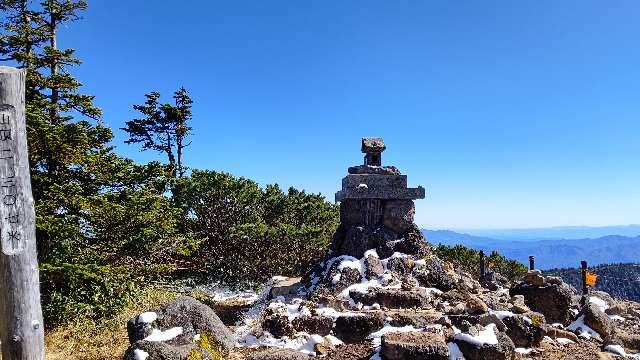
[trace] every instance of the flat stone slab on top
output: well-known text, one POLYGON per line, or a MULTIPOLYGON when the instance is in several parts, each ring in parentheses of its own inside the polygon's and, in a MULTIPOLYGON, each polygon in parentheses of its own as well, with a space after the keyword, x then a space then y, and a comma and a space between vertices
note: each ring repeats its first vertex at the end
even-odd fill
POLYGON ((425 190, 423 187, 413 188, 399 188, 377 189, 370 189, 363 187, 359 187, 357 188, 351 188, 338 191, 335 196, 335 201, 338 202, 347 199, 373 199, 396 200, 404 200, 425 199, 425 190))

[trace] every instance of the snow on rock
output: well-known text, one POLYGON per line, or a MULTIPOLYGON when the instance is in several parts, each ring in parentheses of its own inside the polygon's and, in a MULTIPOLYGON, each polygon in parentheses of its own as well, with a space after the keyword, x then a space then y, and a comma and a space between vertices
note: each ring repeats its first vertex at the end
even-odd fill
POLYGON ((461 350, 459 349, 458 345, 453 342, 448 342, 447 345, 449 349, 450 355, 449 359, 452 360, 458 360, 462 359, 463 360, 465 359, 463 354, 461 350))
POLYGON ((140 349, 134 349, 134 351, 133 352, 136 360, 146 360, 149 356, 150 355, 146 352, 140 349))
POLYGON ((410 325, 401 327, 395 327, 390 325, 386 325, 381 329, 369 335, 367 338, 372 339, 372 343, 374 347, 380 347, 381 343, 382 336, 389 333, 400 333, 420 331, 423 329, 419 328, 416 328, 410 325))
POLYGON ((595 304, 603 313, 607 308, 608 310, 609 306, 607 302, 599 297, 592 296, 589 298, 589 302, 595 304))
POLYGON ((496 325, 492 323, 487 325, 484 330, 479 331, 479 335, 475 336, 465 333, 459 333, 454 335, 454 339, 460 340, 474 345, 477 347, 481 347, 486 344, 491 345, 498 344, 498 341, 495 330, 496 325))
POLYGON ((498 319, 502 320, 509 317, 514 317, 515 315, 513 312, 509 311, 491 310, 490 309, 489 313, 495 315, 498 319))
POLYGON ((599 334, 594 330, 584 323, 585 316, 583 314, 579 317, 567 327, 567 330, 580 332, 578 336, 588 339, 592 337, 599 338, 599 334))
POLYGON ((153 312, 145 312, 140 314, 137 318, 137 322, 142 323, 151 323, 155 321, 158 317, 157 313, 153 312))
POLYGON ((518 347, 514 349, 516 350, 515 351, 521 354, 528 354, 532 352, 534 350, 531 348, 526 348, 518 347))
POLYGON ((157 329, 152 329, 152 333, 143 340, 153 342, 167 341, 175 338, 183 333, 183 327, 175 327, 164 331, 157 329))
POLYGON ((609 315, 609 318, 614 321, 625 321, 625 318, 619 315, 609 315))
POLYGON ((575 343, 574 341, 567 338, 564 338, 560 337, 555 340, 560 344, 564 345, 568 344, 572 344, 575 343))
POLYGON ((608 345, 604 347, 604 351, 605 351, 619 355, 627 358, 636 359, 640 359, 640 354, 631 354, 626 352, 622 346, 618 345, 608 345))

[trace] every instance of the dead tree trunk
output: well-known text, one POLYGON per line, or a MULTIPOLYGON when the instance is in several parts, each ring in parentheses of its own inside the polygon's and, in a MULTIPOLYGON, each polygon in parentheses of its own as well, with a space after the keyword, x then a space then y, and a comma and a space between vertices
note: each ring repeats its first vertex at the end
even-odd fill
POLYGON ((25 119, 25 83, 26 71, 8 67, 0 67, 0 237, 1 243, 0 264, 0 335, 2 358, 9 360, 44 360, 44 336, 39 284, 39 276, 36 249, 34 200, 32 195, 28 160, 25 119))

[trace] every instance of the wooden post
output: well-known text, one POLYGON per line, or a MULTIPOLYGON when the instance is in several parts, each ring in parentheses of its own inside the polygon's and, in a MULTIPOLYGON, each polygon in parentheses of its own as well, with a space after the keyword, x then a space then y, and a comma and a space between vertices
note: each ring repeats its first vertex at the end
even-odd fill
POLYGON ((534 256, 529 256, 529 269, 530 271, 535 270, 535 260, 534 256))
POLYGON ((39 275, 36 250, 34 202, 31 189, 25 122, 25 70, 8 67, 0 67, 0 237, 1 243, 0 264, 0 335, 2 359, 9 360, 44 360, 44 336, 39 284, 39 275))
POLYGON ((587 261, 583 260, 582 262, 581 260, 582 276, 582 287, 583 295, 587 295, 588 293, 588 288, 586 279, 587 271, 587 261))
POLYGON ((485 276, 486 272, 485 263, 485 258, 484 253, 481 249, 479 253, 480 261, 479 265, 480 273, 480 281, 484 281, 485 276))

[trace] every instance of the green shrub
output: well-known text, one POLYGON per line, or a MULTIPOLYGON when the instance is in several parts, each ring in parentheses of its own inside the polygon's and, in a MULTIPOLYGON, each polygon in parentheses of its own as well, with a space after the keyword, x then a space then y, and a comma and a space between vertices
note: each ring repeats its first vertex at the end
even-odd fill
POLYGON ((141 284, 160 275, 174 270, 172 266, 162 265, 140 266, 141 265, 115 266, 84 265, 66 264, 58 265, 42 264, 41 269, 41 280, 43 311, 46 323, 50 325, 55 325, 65 321, 80 318, 98 319, 115 314, 128 304, 141 288, 141 284))
MULTIPOLYGON (((470 273, 474 278, 478 279, 480 275, 479 266, 480 258, 479 251, 460 245, 450 246, 439 244, 435 249, 435 254, 441 259, 452 263, 466 272, 470 273)), ((519 280, 521 276, 525 273, 527 269, 525 265, 517 261, 506 258, 494 250, 489 256, 485 257, 485 263, 488 269, 490 268, 512 281, 519 280)))
POLYGON ((221 172, 194 170, 190 178, 180 179, 175 186, 176 201, 187 215, 187 232, 192 233, 194 238, 203 239, 198 248, 190 251, 198 254, 198 260, 213 279, 233 285, 243 282, 261 282, 274 275, 301 276, 323 255, 337 226, 339 217, 337 206, 327 202, 320 194, 309 194, 291 187, 286 194, 276 185, 269 185, 262 189, 256 182, 221 172))

